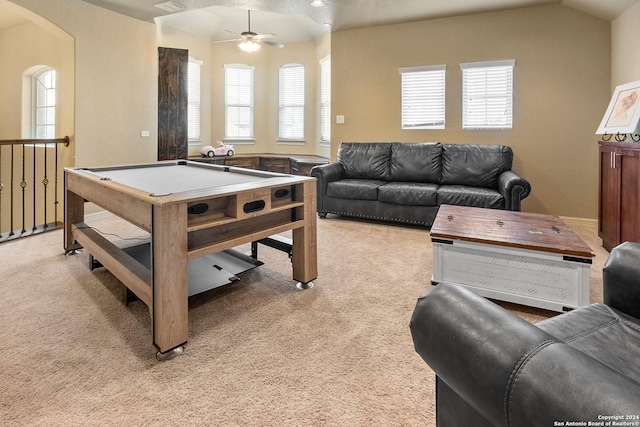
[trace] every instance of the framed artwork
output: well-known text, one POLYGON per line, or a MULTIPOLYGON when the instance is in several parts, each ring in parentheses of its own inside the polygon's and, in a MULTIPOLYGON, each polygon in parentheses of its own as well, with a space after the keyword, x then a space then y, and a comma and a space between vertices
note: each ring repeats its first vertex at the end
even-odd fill
POLYGON ((640 119, 640 80, 622 85, 617 86, 610 101, 609 105, 599 126, 595 134, 629 134, 638 133, 638 123, 640 119))

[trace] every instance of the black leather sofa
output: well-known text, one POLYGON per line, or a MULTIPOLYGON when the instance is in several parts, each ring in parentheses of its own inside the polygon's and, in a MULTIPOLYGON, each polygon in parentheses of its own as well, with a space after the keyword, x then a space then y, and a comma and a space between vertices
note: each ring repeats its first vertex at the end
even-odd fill
POLYGON ((322 219, 327 213, 431 226, 441 204, 462 205, 519 211, 521 206, 521 200, 528 196, 531 190, 530 183, 512 170, 513 153, 511 147, 500 145, 444 144, 439 142, 421 143, 387 143, 383 142, 355 143, 340 143, 337 162, 314 167, 310 174, 317 179, 317 212, 322 219))
POLYGON ((438 427, 459 426, 543 426, 574 425, 631 426, 640 424, 640 250, 640 243, 626 242, 612 250, 603 271, 604 304, 593 304, 532 324, 521 319, 510 312, 462 287, 441 284, 419 300, 412 316, 410 327, 416 350, 436 374, 436 417, 438 427))

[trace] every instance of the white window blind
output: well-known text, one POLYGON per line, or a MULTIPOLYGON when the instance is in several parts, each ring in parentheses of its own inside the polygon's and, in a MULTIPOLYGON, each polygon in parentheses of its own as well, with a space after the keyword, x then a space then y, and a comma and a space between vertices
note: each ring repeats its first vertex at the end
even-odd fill
POLYGON ((445 81, 446 65, 435 65, 437 66, 411 67, 400 68, 401 80, 402 112, 402 129, 445 129, 445 81))
POLYGON ((35 138, 48 139, 55 138, 56 130, 56 70, 47 67, 42 70, 33 76, 33 109, 32 113, 33 123, 33 134, 35 138))
POLYGON ((330 140, 331 128, 331 61, 330 56, 320 61, 320 141, 327 144, 330 140))
POLYGON ((201 95, 200 91, 201 85, 201 72, 202 62, 193 58, 189 58, 188 67, 188 139, 191 141, 199 141, 201 138, 201 95))
POLYGON ((497 61, 460 64, 462 75, 462 113, 463 129, 511 129, 513 124, 513 72, 515 60, 497 61))
POLYGON ((241 64, 229 64, 225 66, 225 135, 226 139, 254 139, 253 127, 254 99, 254 67, 241 64))
POLYGON ((305 82, 305 73, 304 66, 300 64, 286 64, 280 67, 279 76, 279 139, 284 140, 295 140, 299 141, 304 139, 305 82))

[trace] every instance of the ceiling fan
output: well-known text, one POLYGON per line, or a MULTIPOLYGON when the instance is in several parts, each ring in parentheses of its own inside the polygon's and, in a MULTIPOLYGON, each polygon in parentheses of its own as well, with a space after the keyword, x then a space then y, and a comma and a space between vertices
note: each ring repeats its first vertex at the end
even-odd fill
POLYGON ((275 37, 275 35, 270 33, 266 34, 258 34, 252 31, 251 30, 251 11, 248 9, 248 29, 240 34, 240 38, 218 41, 213 43, 219 43, 235 41, 240 41, 239 46, 240 49, 246 52, 256 52, 260 47, 260 45, 266 45, 278 48, 283 48, 284 44, 267 40, 269 38, 275 37))

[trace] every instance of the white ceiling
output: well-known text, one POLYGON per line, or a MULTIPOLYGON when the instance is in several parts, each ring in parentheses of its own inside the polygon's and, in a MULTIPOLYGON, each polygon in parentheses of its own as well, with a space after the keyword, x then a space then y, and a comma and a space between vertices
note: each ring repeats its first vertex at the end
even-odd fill
MULTIPOLYGON (((320 8, 312 7, 309 0, 171 0, 185 9, 175 12, 169 12, 153 6, 166 0, 82 0, 101 7, 142 20, 176 28, 216 41, 236 38, 240 32, 247 30, 247 10, 251 10, 251 30, 258 33, 271 33, 277 35, 272 40, 285 43, 296 41, 317 39, 325 31, 337 31, 370 26, 413 21, 547 4, 562 4, 606 20, 612 20, 640 0, 325 0, 326 5, 320 8)), ((0 0, 0 29, 23 23, 24 18, 3 10, 4 0, 0 0)))

